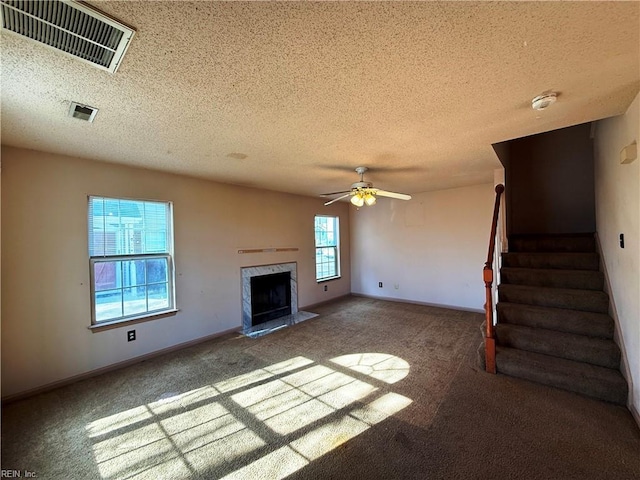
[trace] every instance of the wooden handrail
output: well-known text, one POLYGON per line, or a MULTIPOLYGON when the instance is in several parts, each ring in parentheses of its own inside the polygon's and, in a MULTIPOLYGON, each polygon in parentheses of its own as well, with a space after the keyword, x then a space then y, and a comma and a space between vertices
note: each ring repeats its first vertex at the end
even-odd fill
POLYGON ((492 288, 494 277, 492 266, 495 252, 495 243, 501 196, 504 191, 504 185, 498 184, 495 188, 496 195, 495 199, 487 259, 483 269, 483 278, 485 285, 486 300, 485 303, 486 328, 485 333, 485 368, 487 372, 496 374, 496 353, 495 330, 493 320, 493 305, 492 288))

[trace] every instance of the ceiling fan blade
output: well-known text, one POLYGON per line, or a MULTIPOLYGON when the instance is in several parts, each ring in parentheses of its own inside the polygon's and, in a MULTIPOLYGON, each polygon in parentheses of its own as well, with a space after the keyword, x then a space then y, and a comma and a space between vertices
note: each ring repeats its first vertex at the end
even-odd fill
POLYGON ((349 196, 351 196, 351 192, 350 192, 346 194, 329 201, 323 204, 326 206, 338 201, 345 198, 349 196))
POLYGON ((409 200, 412 198, 410 195, 382 190, 377 190, 375 194, 381 196, 386 197, 403 200, 409 200))
POLYGON ((351 191, 352 190, 347 190, 345 191, 334 192, 328 193, 323 193, 319 195, 321 196, 329 196, 341 194, 350 193, 351 191))

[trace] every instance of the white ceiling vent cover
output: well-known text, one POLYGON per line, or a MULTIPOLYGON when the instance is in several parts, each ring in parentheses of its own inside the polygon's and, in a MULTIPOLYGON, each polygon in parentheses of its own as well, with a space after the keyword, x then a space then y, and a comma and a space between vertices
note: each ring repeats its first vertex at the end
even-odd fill
POLYGON ((96 116, 98 112, 97 108, 75 102, 71 102, 68 116, 92 123, 96 116))
POLYGON ((83 60, 112 73, 116 71, 134 34, 134 30, 106 16, 100 12, 86 5, 69 0, 32 1, 28 0, 1 0, 0 19, 4 30, 14 32, 83 60))

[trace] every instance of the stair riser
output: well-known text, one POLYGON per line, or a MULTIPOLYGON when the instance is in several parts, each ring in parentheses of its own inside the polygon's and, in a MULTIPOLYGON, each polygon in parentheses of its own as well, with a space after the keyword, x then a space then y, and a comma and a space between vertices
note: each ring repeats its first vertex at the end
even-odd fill
POLYGON ((613 369, 619 368, 620 362, 620 351, 613 342, 609 341, 562 333, 554 335, 554 331, 530 330, 525 327, 518 328, 507 325, 497 325, 497 339, 499 345, 581 362, 613 369))
POLYGON ((533 254, 527 253, 507 253, 502 255, 502 264, 504 267, 527 268, 556 269, 581 270, 588 270, 597 271, 599 268, 599 259, 596 253, 578 253, 558 254, 550 253, 546 254, 540 253, 533 254))
POLYGON ((551 309, 545 310, 526 305, 508 305, 500 302, 497 306, 499 323, 513 324, 559 331, 569 333, 609 339, 613 339, 614 324, 611 318, 603 314, 598 314, 590 312, 583 312, 561 309, 551 309))
POLYGON ((593 236, 579 237, 533 237, 515 238, 509 239, 509 250, 513 252, 596 252, 595 240, 593 236))
POLYGON ((601 272, 582 271, 562 271, 527 269, 520 269, 516 271, 506 268, 501 270, 501 283, 524 285, 560 288, 580 289, 589 290, 601 291, 604 284, 603 276, 601 272))
POLYGON ((543 291, 533 290, 523 291, 511 289, 510 285, 502 284, 499 289, 499 301, 510 303, 517 303, 547 307, 561 308, 600 313, 608 313, 608 297, 602 292, 592 292, 577 290, 575 292, 565 291, 543 291))

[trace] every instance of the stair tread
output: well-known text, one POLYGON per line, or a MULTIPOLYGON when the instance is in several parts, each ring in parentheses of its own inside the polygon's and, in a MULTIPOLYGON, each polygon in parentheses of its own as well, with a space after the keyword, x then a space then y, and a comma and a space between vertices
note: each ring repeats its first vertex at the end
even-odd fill
POLYGON ((578 270, 595 271, 599 271, 599 255, 594 252, 508 252, 502 254, 502 265, 509 267, 538 268, 559 269, 569 268, 578 270))
POLYGON ((551 239, 560 238, 592 238, 595 232, 577 232, 575 233, 515 233, 511 235, 511 238, 531 238, 535 239, 546 238, 553 238, 551 239))
POLYGON ((499 318, 499 323, 528 326, 563 332, 580 334, 600 338, 613 338, 614 321, 608 314, 526 304, 503 302, 498 302, 497 307, 499 318))
POLYGON ((572 258, 591 258, 599 256, 597 252, 581 252, 559 251, 508 251, 510 252, 505 252, 501 255, 508 256, 522 256, 543 257, 552 256, 572 258))
POLYGON ((532 256, 536 257, 553 256, 566 256, 569 258, 582 258, 580 257, 589 258, 596 256, 598 256, 598 252, 581 252, 559 251, 511 251, 507 252, 504 252, 503 255, 520 256, 532 256))
POLYGON ((550 293, 554 292, 561 293, 565 293, 569 295, 578 294, 581 292, 585 295, 594 296, 603 296, 608 298, 607 294, 602 291, 597 291, 581 289, 572 289, 552 287, 534 286, 529 285, 507 284, 501 284, 498 288, 507 287, 510 289, 516 289, 524 291, 527 290, 534 291, 547 291, 550 293))
POLYGON ((579 393, 620 404, 625 404, 628 388, 625 380, 618 370, 533 352, 498 346, 496 360, 498 372, 579 393))
POLYGON ((568 341, 575 341, 586 344, 600 345, 612 348, 617 348, 617 346, 613 340, 596 337, 591 337, 587 335, 573 334, 573 333, 557 331, 541 328, 537 328, 520 325, 508 324, 498 324, 497 327, 504 327, 515 330, 522 330, 533 335, 550 336, 568 341))
POLYGON ((618 368, 620 363, 620 352, 618 347, 612 340, 565 332, 512 324, 498 324, 496 327, 498 344, 509 347, 548 355, 610 368, 618 368))
POLYGON ((604 279, 602 272, 590 270, 557 269, 514 267, 501 267, 501 281, 506 284, 538 286, 558 288, 594 290, 602 290, 604 279))
POLYGON ((501 270, 513 271, 522 272, 543 273, 547 273, 555 275, 571 275, 594 276, 599 277, 603 275, 600 271, 587 270, 575 269, 565 269, 567 268, 559 269, 539 268, 521 267, 501 267, 501 270))
POLYGON ((503 284, 499 284, 498 291, 499 301, 503 302, 527 304, 594 312, 607 313, 609 304, 609 296, 604 292, 595 290, 573 289, 511 284, 503 284))
POLYGON ((516 252, 595 252, 595 239, 592 232, 587 234, 521 234, 511 235, 509 239, 510 251, 516 252))

